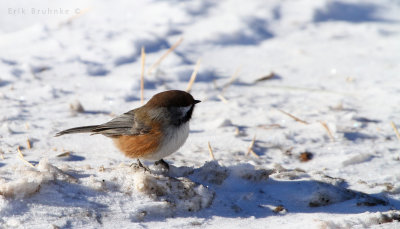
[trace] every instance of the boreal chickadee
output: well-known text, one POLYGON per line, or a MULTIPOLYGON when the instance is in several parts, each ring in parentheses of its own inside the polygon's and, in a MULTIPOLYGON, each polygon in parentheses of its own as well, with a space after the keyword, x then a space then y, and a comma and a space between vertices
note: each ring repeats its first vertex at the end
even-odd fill
POLYGON ((189 134, 189 121, 191 118, 195 105, 201 101, 193 99, 191 94, 178 90, 169 90, 154 95, 145 105, 125 113, 103 124, 97 125, 77 127, 62 131, 56 134, 56 136, 75 133, 85 133, 100 134, 112 138, 116 146, 127 156, 131 158, 137 158, 140 166, 143 166, 138 159, 157 161, 156 164, 160 163, 168 168, 168 164, 162 159, 165 157, 177 151, 185 142, 189 134))

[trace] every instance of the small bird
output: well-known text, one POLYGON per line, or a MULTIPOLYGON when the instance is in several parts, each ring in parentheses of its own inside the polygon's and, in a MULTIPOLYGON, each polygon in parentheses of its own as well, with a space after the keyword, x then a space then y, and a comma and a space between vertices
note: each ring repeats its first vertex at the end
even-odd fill
POLYGON ((139 159, 155 161, 156 166, 160 164, 169 170, 169 166, 163 159, 163 158, 177 151, 185 142, 189 134, 189 124, 195 105, 201 101, 194 99, 191 94, 178 90, 169 90, 154 95, 145 105, 127 112, 103 124, 99 125, 85 126, 68 129, 57 133, 56 136, 60 136, 65 134, 82 133, 101 134, 106 136, 112 138, 117 148, 121 151, 128 157, 137 159, 139 166, 145 168, 142 164, 139 159))

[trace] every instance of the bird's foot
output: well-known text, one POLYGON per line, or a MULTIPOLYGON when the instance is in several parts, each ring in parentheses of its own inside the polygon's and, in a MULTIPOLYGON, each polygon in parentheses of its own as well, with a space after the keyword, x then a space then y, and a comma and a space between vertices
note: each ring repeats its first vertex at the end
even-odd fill
POLYGON ((144 169, 144 171, 146 171, 150 173, 151 172, 149 168, 143 165, 139 159, 138 158, 136 163, 133 163, 129 166, 132 167, 138 167, 144 169))
POLYGON ((160 160, 155 162, 154 165, 158 167, 160 167, 164 170, 169 171, 169 164, 162 159, 160 160))

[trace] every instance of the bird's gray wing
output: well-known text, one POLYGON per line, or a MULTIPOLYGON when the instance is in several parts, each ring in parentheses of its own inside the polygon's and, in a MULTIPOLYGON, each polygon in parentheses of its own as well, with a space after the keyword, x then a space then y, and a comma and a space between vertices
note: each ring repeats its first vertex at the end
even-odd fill
POLYGON ((132 110, 119 116, 113 119, 106 123, 99 125, 91 131, 94 134, 102 134, 109 137, 115 137, 123 135, 138 135, 148 133, 151 129, 151 127, 147 126, 142 122, 138 121, 135 117, 135 110, 132 110))

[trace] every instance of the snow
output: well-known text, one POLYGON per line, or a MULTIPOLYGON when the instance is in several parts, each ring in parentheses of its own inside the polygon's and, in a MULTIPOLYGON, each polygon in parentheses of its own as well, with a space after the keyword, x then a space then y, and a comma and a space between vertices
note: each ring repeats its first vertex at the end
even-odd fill
POLYGON ((10 2, 1 1, 0 31, 0 228, 136 228, 358 228, 400 228, 400 177, 399 162, 400 144, 391 125, 392 120, 400 129, 399 65, 400 55, 400 5, 398 1, 349 0, 247 1, 226 0, 220 1, 126 1, 36 1, 19 0, 10 2), (201 100, 194 111, 188 140, 177 152, 164 159, 171 165, 168 172, 148 163, 151 173, 137 167, 113 146, 112 141, 103 136, 78 134, 54 138, 56 132, 72 127, 104 123, 117 115, 140 106, 140 49, 144 46, 146 53, 144 95, 146 100, 156 93, 170 89, 185 90, 196 62, 201 60, 198 76, 191 91, 195 99, 201 100), (150 73, 146 71, 181 37, 183 42, 150 73), (216 161, 210 158, 208 142, 212 148, 216 161), (286 112, 307 123, 300 122, 282 112, 286 112))

